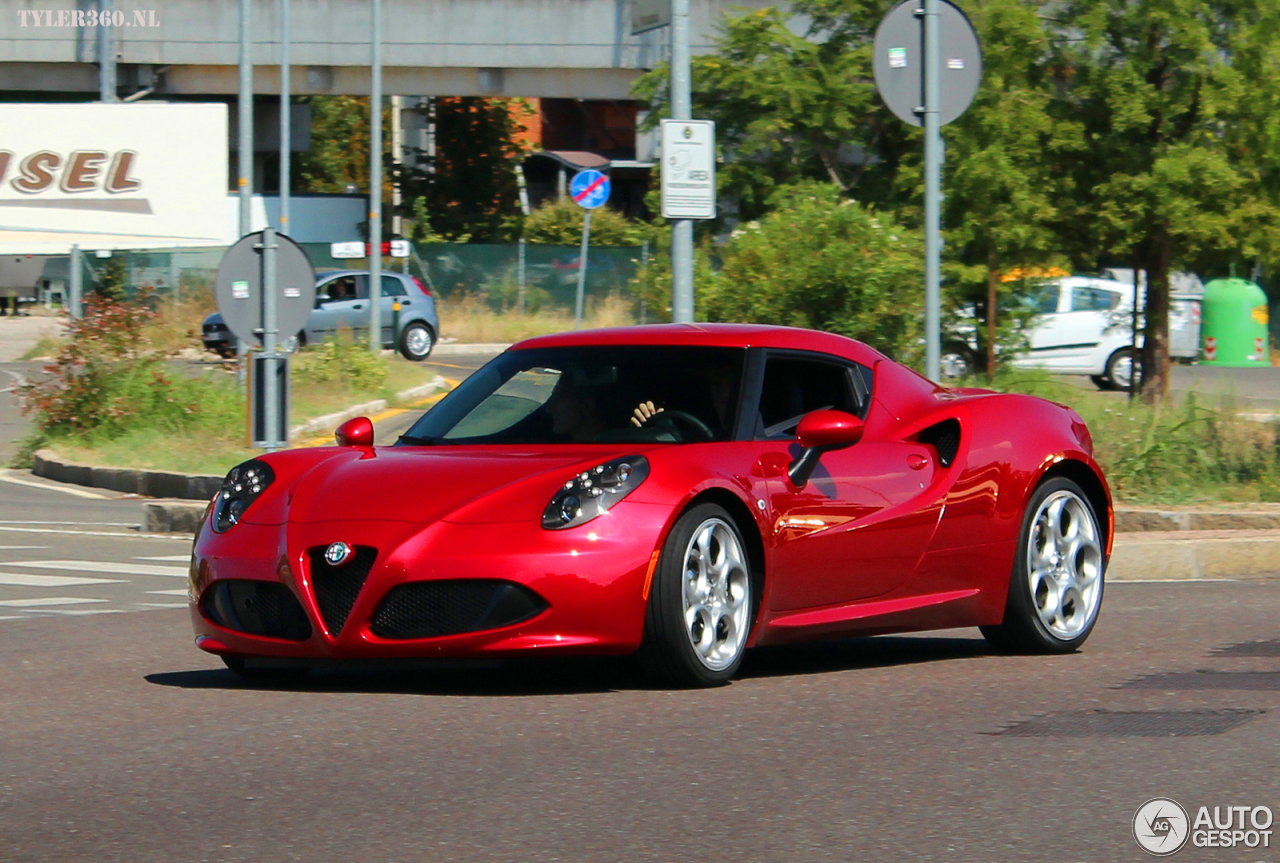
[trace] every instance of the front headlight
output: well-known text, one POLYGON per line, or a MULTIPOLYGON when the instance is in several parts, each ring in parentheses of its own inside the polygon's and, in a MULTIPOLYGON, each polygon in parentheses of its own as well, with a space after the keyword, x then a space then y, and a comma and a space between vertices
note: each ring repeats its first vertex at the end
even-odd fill
POLYGON ((544 512, 541 523, 545 529, 556 530, 578 526, 602 514, 640 485, 649 474, 648 460, 638 455, 615 459, 583 472, 566 482, 551 500, 544 512))
POLYGON ((223 533, 239 522, 248 507, 274 480, 274 473, 267 463, 254 459, 241 464, 231 470, 224 480, 214 506, 213 527, 215 532, 223 533))

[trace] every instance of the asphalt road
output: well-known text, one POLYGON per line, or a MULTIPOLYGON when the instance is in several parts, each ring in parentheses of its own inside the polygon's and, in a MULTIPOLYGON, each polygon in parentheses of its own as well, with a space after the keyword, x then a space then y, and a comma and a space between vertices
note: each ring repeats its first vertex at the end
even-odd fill
MULTIPOLYGON (((184 540, 141 537, 128 526, 137 501, 93 499, 2 481, 0 490, 0 855, 5 863, 32 861, 665 861, 1144 860, 1129 831, 1133 812, 1150 797, 1169 796, 1186 806, 1265 805, 1280 810, 1280 582, 1113 584, 1094 637, 1079 654, 1053 658, 993 656, 975 631, 856 640, 755 652, 731 687, 709 691, 651 690, 627 661, 542 661, 501 667, 389 673, 324 672, 283 687, 244 684, 195 646, 181 599, 184 540), (1168 737, 1188 723, 1210 733, 1168 737), (1115 736, 1135 727, 1158 736, 1115 736)), ((1276 853, 1187 848, 1178 860, 1261 860, 1276 853)))
MULTIPOLYGON (((1169 796, 1189 809, 1231 805, 1280 807, 1280 582, 1126 583, 1109 588, 1098 629, 1080 654, 1058 657, 1006 657, 991 654, 975 630, 887 637, 755 651, 727 689, 686 692, 651 689, 626 660, 539 661, 497 667, 390 673, 324 671, 289 686, 246 685, 194 647, 183 596, 187 539, 139 535, 137 500, 56 489, 19 474, 0 473, 0 861, 500 861, 1127 861, 1147 859, 1130 834, 1134 811, 1151 797, 1169 796)), ((1177 860, 1273 861, 1276 851, 1187 848, 1177 860)), ((458 380, 483 358, 450 358, 440 373, 458 380)), ((380 424, 379 437, 399 433, 390 421, 380 424)))

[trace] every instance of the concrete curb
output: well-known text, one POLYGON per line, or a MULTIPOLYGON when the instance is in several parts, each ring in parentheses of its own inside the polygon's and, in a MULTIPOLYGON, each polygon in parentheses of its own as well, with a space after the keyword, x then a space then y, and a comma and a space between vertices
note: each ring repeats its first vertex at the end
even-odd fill
POLYGON ((32 475, 60 482, 160 498, 176 498, 188 500, 210 500, 221 487, 222 477, 140 469, 99 467, 81 464, 63 459, 50 449, 40 449, 33 456, 32 475))
MULTIPOLYGON (((510 347, 512 343, 437 343, 431 352, 431 356, 482 355, 490 354, 494 355, 502 353, 510 347)), ((430 356, 426 361, 430 363, 430 356)))
POLYGON ((1148 509, 1116 508, 1115 513, 1116 534, 1142 532, 1242 530, 1280 530, 1280 511, 1167 511, 1148 509))
POLYGON ((142 516, 141 531, 145 533, 187 533, 193 536, 199 529, 209 503, 201 503, 186 501, 169 500, 167 501, 150 501, 142 503, 142 516))
POLYGON ((1108 581, 1237 579, 1280 578, 1280 530, 1190 530, 1177 533, 1156 532, 1117 534, 1106 576, 1108 581))

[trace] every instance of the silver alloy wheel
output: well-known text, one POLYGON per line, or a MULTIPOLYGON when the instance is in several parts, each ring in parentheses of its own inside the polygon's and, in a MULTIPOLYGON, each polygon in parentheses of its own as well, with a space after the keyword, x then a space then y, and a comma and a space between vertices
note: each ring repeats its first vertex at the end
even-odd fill
POLYGON ((1103 574, 1103 555, 1097 523, 1086 502, 1070 490, 1058 490, 1049 495, 1041 502, 1033 521, 1027 549, 1027 570, 1033 606, 1049 633, 1060 640, 1069 641, 1087 630, 1097 612, 1100 603, 1103 574))
POLYGON ((720 518, 709 518, 695 529, 684 555, 682 596, 685 632, 700 662, 710 670, 723 670, 734 663, 744 648, 749 629, 750 585, 749 567, 739 539, 730 525, 720 518))
POLYGON ((413 326, 405 333, 405 344, 408 351, 415 356, 424 356, 430 351, 432 344, 432 338, 429 330, 424 326, 413 326))

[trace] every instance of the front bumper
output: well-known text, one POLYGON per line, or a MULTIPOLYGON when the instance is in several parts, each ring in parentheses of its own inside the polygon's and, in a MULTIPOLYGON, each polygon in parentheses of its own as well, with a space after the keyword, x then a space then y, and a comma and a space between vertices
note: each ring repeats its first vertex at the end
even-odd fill
POLYGON ((496 658, 536 653, 619 654, 633 652, 640 644, 645 610, 644 583, 665 524, 666 507, 624 501, 609 513, 577 528, 550 532, 535 524, 461 524, 438 522, 427 527, 401 522, 324 522, 309 524, 261 525, 242 523, 224 534, 215 534, 206 521, 193 553, 191 614, 198 645, 212 653, 304 659, 496 658), (477 585, 515 584, 502 595, 533 595, 538 603, 524 618, 513 624, 474 631, 424 637, 384 638, 387 594, 404 584, 445 586, 463 581, 477 585), (311 632, 295 628, 291 639, 234 630, 209 606, 220 583, 260 582, 286 587, 304 612, 311 632), (333 615, 333 593, 315 551, 339 540, 359 549, 376 549, 376 557, 341 622, 333 615))

